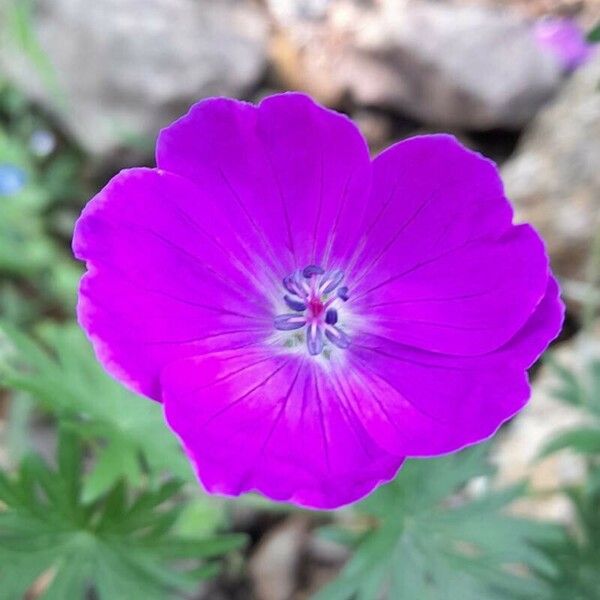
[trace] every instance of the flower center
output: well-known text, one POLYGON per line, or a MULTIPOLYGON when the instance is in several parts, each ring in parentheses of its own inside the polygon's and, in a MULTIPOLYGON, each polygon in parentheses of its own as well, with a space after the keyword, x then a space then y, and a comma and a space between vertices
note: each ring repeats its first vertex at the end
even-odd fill
POLYGON ((304 329, 306 337, 306 343, 309 353, 314 356, 321 354, 325 348, 328 342, 341 349, 346 349, 350 343, 348 336, 337 325, 339 317, 337 308, 334 306, 341 301, 345 302, 348 298, 348 287, 340 285, 344 276, 341 270, 326 271, 318 265, 309 265, 302 270, 298 270, 283 279, 283 284, 288 293, 283 296, 284 301, 293 312, 277 315, 274 320, 274 327, 281 331, 288 331, 304 329))

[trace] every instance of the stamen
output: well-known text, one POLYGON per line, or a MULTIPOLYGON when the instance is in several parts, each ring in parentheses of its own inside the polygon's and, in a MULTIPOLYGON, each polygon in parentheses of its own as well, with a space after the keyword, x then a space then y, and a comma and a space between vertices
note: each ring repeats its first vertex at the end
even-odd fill
POLYGON ((336 270, 327 274, 327 276, 323 278, 324 280, 319 290, 323 294, 327 294, 333 291, 338 287, 342 280, 344 276, 344 272, 340 270, 336 270))
POLYGON ((302 328, 306 323, 306 319, 302 316, 295 314, 283 314, 275 317, 274 322, 275 328, 279 330, 286 331, 298 329, 302 328))
POLYGON ((347 286, 342 286, 337 289, 337 293, 338 297, 344 301, 347 301, 349 298, 349 291, 347 286))
POLYGON ((317 265, 310 265, 306 267, 305 267, 302 273, 303 273, 304 277, 308 279, 312 277, 314 275, 321 275, 324 273, 324 269, 321 267, 317 265))
POLYGON ((336 327, 328 326, 325 330, 325 334, 328 340, 339 348, 344 349, 348 348, 350 344, 350 340, 346 334, 336 327))
POLYGON ((306 304, 299 300, 294 299, 288 295, 284 295, 284 300, 289 308, 295 311, 302 312, 306 309, 306 304))
POLYGON ((300 273, 301 272, 297 271, 290 275, 286 276, 283 280, 283 284, 286 289, 292 294, 302 296, 301 290, 302 290, 300 278, 300 273))
POLYGON ((316 323, 312 323, 308 328, 307 339, 307 344, 308 350, 311 355, 315 356, 321 353, 323 349, 323 337, 322 330, 316 323))
POLYGON ((328 309, 325 316, 325 322, 329 325, 334 325, 338 322, 338 317, 337 310, 333 309, 328 309))

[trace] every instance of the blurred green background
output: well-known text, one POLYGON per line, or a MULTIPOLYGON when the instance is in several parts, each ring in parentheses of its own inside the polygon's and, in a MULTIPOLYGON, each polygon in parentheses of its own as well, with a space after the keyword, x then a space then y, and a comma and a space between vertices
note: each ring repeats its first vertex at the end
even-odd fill
POLYGON ((122 600, 184 598, 196 600, 521 600, 600 600, 600 126, 600 56, 592 42, 599 38, 600 0, 94 0, 0 0, 0 600, 122 600), (254 101, 271 92, 298 88, 355 119, 375 152, 399 139, 422 132, 448 131, 498 162, 518 219, 533 223, 543 234, 569 310, 563 334, 532 372, 532 403, 489 443, 448 457, 408 463, 395 480, 356 505, 331 513, 302 511, 250 496, 231 501, 203 495, 157 405, 131 394, 104 373, 73 319, 80 268, 70 254, 71 229, 83 205, 119 168, 152 163, 156 132, 204 96, 226 95, 254 101), (535 31, 555 18, 568 19, 589 37, 589 56, 576 68, 561 59, 561 46, 541 45, 535 31))

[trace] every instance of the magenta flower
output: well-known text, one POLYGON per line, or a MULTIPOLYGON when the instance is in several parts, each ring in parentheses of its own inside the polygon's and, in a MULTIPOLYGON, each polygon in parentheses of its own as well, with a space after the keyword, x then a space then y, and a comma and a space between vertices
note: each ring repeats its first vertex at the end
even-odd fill
POLYGON ((573 70, 584 64, 592 55, 594 50, 593 45, 588 42, 584 31, 573 19, 559 18, 544 18, 535 23, 534 30, 535 39, 541 49, 552 54, 564 70, 573 70))
POLYGON ((333 508, 356 500, 395 475, 405 457, 425 457, 450 452, 489 437, 526 403, 529 393, 526 370, 561 329, 562 308, 541 239, 529 225, 514 226, 495 164, 464 148, 451 135, 422 136, 398 143, 371 161, 363 137, 348 118, 319 106, 304 95, 292 93, 271 96, 256 106, 228 99, 205 99, 159 135, 156 168, 121 171, 86 207, 74 230, 74 252, 89 268, 81 283, 78 316, 106 370, 130 388, 163 403, 167 422, 181 440, 206 490, 231 496, 255 489, 271 498, 319 508, 333 508))

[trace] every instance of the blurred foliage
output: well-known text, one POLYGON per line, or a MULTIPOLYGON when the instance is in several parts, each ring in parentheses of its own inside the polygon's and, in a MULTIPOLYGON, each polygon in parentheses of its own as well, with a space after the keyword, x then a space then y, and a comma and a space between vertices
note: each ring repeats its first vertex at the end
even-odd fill
POLYGON ((596 468, 592 473, 591 481, 595 484, 586 485, 579 489, 568 490, 568 495, 575 509, 575 527, 570 536, 558 543, 548 543, 540 545, 539 549, 543 552, 552 565, 552 569, 548 571, 535 571, 536 576, 545 584, 543 595, 539 597, 548 600, 594 600, 600 597, 600 484, 600 469, 596 468))
POLYGON ((562 449, 569 448, 574 451, 586 455, 591 461, 600 457, 600 359, 590 357, 581 359, 581 372, 576 371, 562 364, 550 354, 546 360, 556 374, 559 382, 554 391, 554 396, 565 403, 584 409, 589 413, 590 423, 580 427, 576 427, 560 434, 548 443, 542 452, 542 457, 562 449))
MULTIPOLYGON (((439 600, 509 600, 517 590, 533 599, 542 591, 539 582, 526 575, 525 566, 546 572, 549 563, 532 544, 560 540, 560 535, 553 526, 505 515, 502 510, 522 493, 522 487, 472 496, 464 487, 475 478, 488 478, 492 472, 486 460, 486 446, 480 446, 441 459, 409 461, 393 482, 379 489, 356 508, 365 517, 368 527, 354 542, 354 554, 339 578, 319 593, 315 600, 377 599, 412 600, 416 599, 439 600)), ((325 530, 331 536, 346 538, 348 532, 325 530)))
POLYGON ((59 103, 64 104, 65 100, 57 80, 56 74, 47 54, 41 46, 36 35, 33 16, 34 0, 3 0, 0 4, 2 21, 0 25, 0 48, 4 45, 12 45, 26 59, 33 65, 40 78, 42 85, 51 92, 54 97, 59 103))
MULTIPOLYGON (((12 393, 7 432, 10 464, 19 465, 17 471, 0 471, 0 599, 15 600, 34 584, 44 590, 42 598, 84 599, 92 589, 100 599, 167 598, 173 590, 192 592, 201 580, 218 572, 220 556, 243 545, 244 537, 215 533, 228 525, 223 502, 202 495, 176 437, 164 425, 161 406, 128 391, 108 376, 96 360, 90 345, 72 319, 81 267, 72 257, 68 248, 73 224, 82 203, 96 185, 90 178, 86 156, 54 130, 49 119, 31 106, 21 94, 0 80, 0 347, 0 387, 12 393), (40 421, 40 415, 61 430, 56 472, 45 464, 31 439, 32 421, 40 421)), ((14 40, 28 47, 29 58, 44 66, 29 31, 27 17, 30 3, 10 6, 14 40)))
MULTIPOLYGON (((574 525, 569 529, 567 536, 557 541, 549 541, 538 544, 538 548, 545 556, 552 568, 544 570, 533 568, 534 573, 544 588, 539 598, 545 600, 594 600, 600 597, 600 360, 579 349, 580 359, 575 367, 566 366, 551 353, 545 359, 559 381, 553 393, 559 400, 586 411, 589 417, 589 424, 573 428, 559 434, 543 448, 540 458, 567 449, 583 456, 587 464, 587 478, 579 485, 570 487, 564 490, 574 509, 575 515, 574 525)), ((519 594, 514 597, 518 600, 529 597, 519 594)))
POLYGON ((35 174, 26 151, 16 140, 10 137, 0 128, 0 162, 7 170, 9 166, 17 172, 22 174, 23 184, 12 193, 2 194, 2 219, 0 219, 0 270, 8 273, 32 276, 51 259, 54 251, 49 239, 45 236, 42 212, 48 203, 48 196, 40 189, 35 181, 35 174))
POLYGON ((587 36, 587 40, 592 43, 600 43, 600 24, 599 22, 596 26, 591 29, 587 36))
POLYGON ((27 324, 47 313, 71 313, 74 305, 74 291, 82 269, 72 259, 65 243, 70 236, 71 228, 86 188, 82 176, 82 157, 78 151, 58 139, 49 128, 44 118, 34 113, 21 94, 0 80, 0 170, 21 174, 21 185, 3 190, 0 181, 0 314, 7 315, 13 323, 27 324))
POLYGON ((0 472, 0 500, 7 506, 0 514, 0 599, 11 600, 22 597, 26 590, 44 573, 49 574, 50 584, 41 597, 46 600, 60 600, 85 598, 91 586, 101 600, 131 599, 138 598, 163 600, 170 590, 193 590, 199 580, 215 575, 220 563, 212 560, 245 544, 244 536, 231 534, 199 538, 186 538, 172 533, 183 504, 176 499, 182 483, 170 481, 153 490, 134 493, 122 482, 118 482, 104 495, 91 503, 86 503, 82 496, 82 454, 80 445, 73 429, 61 426, 57 454, 58 469, 53 470, 36 455, 30 455, 23 460, 16 477, 8 477, 0 472))
POLYGON ((2 329, 5 333, 3 355, 0 355, 0 380, 6 387, 29 393, 43 409, 50 412, 62 422, 75 424, 79 436, 93 444, 95 449, 95 465, 84 482, 83 496, 86 501, 94 499, 116 484, 119 479, 125 478, 134 485, 140 484, 144 478, 156 478, 167 472, 183 480, 191 480, 191 470, 175 436, 165 426, 160 405, 132 393, 106 375, 94 356, 89 343, 76 325, 61 326, 51 325, 39 331, 40 343, 5 324, 2 329))

